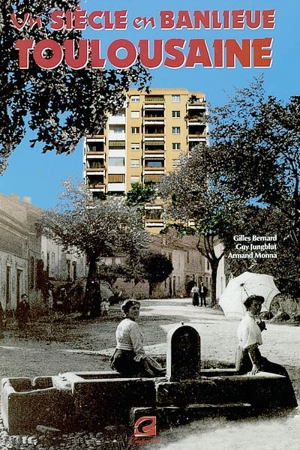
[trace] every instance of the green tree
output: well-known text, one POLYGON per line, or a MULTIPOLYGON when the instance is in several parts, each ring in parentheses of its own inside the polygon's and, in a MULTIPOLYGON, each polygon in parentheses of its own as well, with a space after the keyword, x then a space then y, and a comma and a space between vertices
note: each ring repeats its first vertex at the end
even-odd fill
MULTIPOLYGON (((43 0, 38 2, 30 0, 16 1, 1 1, 0 10, 0 97, 1 101, 0 116, 1 129, 0 148, 0 173, 4 171, 10 154, 22 141, 29 127, 36 135, 31 141, 32 148, 37 142, 43 143, 43 153, 53 150, 59 153, 71 153, 84 135, 95 135, 100 133, 105 123, 108 113, 115 113, 123 106, 126 99, 126 93, 132 84, 136 84, 139 89, 147 86, 151 78, 138 59, 135 65, 127 69, 94 69, 89 62, 83 69, 73 70, 63 62, 53 69, 44 69, 31 60, 28 69, 20 69, 18 50, 14 47, 18 39, 32 39, 37 43, 45 39, 51 39, 61 44, 66 40, 74 40, 76 49, 82 36, 81 30, 52 30, 49 25, 51 21, 50 15, 53 10, 74 10, 79 4, 79 0, 43 0), (21 30, 12 25, 11 13, 16 14, 21 25, 28 12, 33 19, 40 17, 43 26, 30 26, 29 20, 21 30)), ((50 50, 47 57, 51 57, 50 50)))
POLYGON ((149 297, 151 298, 154 290, 158 283, 165 281, 172 272, 173 268, 172 262, 164 255, 157 253, 148 252, 144 254, 141 258, 141 264, 143 271, 143 279, 146 279, 149 283, 149 297))
MULTIPOLYGON (((267 236, 277 236, 277 240, 269 243, 275 245, 276 249, 264 251, 260 253, 265 254, 269 253, 276 254, 277 258, 271 258, 257 257, 241 259, 235 259, 227 258, 227 264, 228 272, 236 276, 246 271, 271 274, 275 277, 277 286, 282 294, 288 294, 295 299, 300 298, 300 291, 299 274, 300 260, 299 249, 289 234, 290 225, 289 221, 285 215, 279 208, 272 206, 262 208, 257 205, 249 205, 246 210, 244 220, 238 234, 250 236, 254 235, 267 236)), ((244 250, 239 251, 235 249, 235 253, 244 253, 244 250)), ((263 244, 263 242, 259 242, 256 244, 263 244)))
POLYGON ((205 145, 196 147, 190 155, 181 157, 179 169, 166 175, 159 187, 160 193, 165 200, 165 218, 170 222, 170 226, 174 227, 181 233, 190 233, 198 237, 198 250, 210 263, 212 275, 211 303, 213 307, 216 302, 216 287, 218 266, 227 249, 231 248, 233 244, 234 229, 238 227, 243 220, 243 214, 244 206, 237 196, 235 197, 228 195, 224 190, 220 188, 220 184, 216 177, 212 178, 210 173, 211 169, 210 149, 205 145), (220 239, 223 245, 223 250, 219 253, 215 248, 220 239))
POLYGON ((127 202, 126 200, 127 205, 131 206, 144 205, 148 202, 150 202, 154 200, 156 196, 156 191, 153 185, 149 184, 150 185, 144 185, 140 183, 133 183, 131 189, 127 194, 127 202))
POLYGON ((247 88, 235 89, 233 96, 229 96, 228 103, 211 109, 210 121, 213 126, 210 133, 211 145, 211 160, 215 162, 214 171, 216 178, 222 180, 223 189, 233 195, 237 194, 249 204, 254 202, 262 207, 273 206, 279 209, 287 219, 290 225, 289 234, 296 244, 300 245, 300 97, 291 97, 287 103, 265 93, 263 77, 254 80, 247 88))
POLYGON ((93 202, 91 194, 84 184, 75 187, 72 181, 64 181, 65 189, 56 208, 45 212, 39 225, 39 230, 49 236, 56 242, 66 248, 86 254, 88 266, 88 272, 84 306, 86 315, 94 307, 88 294, 91 290, 91 282, 97 279, 98 271, 97 266, 101 257, 124 254, 129 258, 137 257, 135 255, 148 247, 149 242, 148 233, 143 229, 141 215, 137 207, 126 207, 124 198, 108 196, 106 200, 93 202))
MULTIPOLYGON (((300 286, 300 269, 299 258, 300 230, 300 96, 294 96, 285 102, 265 93, 263 77, 258 77, 248 87, 237 89, 229 96, 226 104, 211 109, 211 130, 210 137, 211 141, 210 158, 214 161, 212 175, 221 182, 222 189, 231 196, 237 195, 248 205, 256 205, 256 212, 248 217, 248 224, 258 234, 269 234, 273 231, 278 234, 278 260, 261 263, 256 261, 250 263, 258 270, 266 267, 283 280, 285 279, 300 286)), ((244 233, 247 227, 245 224, 244 233)))

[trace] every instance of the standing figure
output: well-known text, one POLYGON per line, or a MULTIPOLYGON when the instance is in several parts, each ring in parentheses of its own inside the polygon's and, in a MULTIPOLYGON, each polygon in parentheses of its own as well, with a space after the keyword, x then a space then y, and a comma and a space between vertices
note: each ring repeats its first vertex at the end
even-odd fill
POLYGON ((28 297, 25 293, 21 295, 21 300, 18 304, 16 310, 16 318, 19 330, 22 331, 26 329, 30 316, 30 307, 28 299, 28 297))
POLYGON ((194 285, 191 290, 192 298, 192 304, 195 306, 199 306, 199 289, 197 285, 194 285))
POLYGON ((110 303, 108 299, 106 298, 104 298, 101 302, 101 315, 104 316, 108 316, 109 314, 110 303))
POLYGON ((118 326, 116 332, 116 338, 117 344, 116 349, 111 359, 111 368, 119 372, 126 377, 144 377, 165 376, 165 369, 161 367, 159 363, 145 353, 143 345, 143 336, 139 326, 136 322, 139 316, 140 307, 140 303, 134 299, 129 299, 122 304, 121 309, 125 317, 118 326))
POLYGON ((94 280, 92 280, 90 284, 89 294, 90 308, 90 317, 94 318, 99 316, 101 307, 100 308, 101 302, 100 285, 98 281, 94 280))
POLYGON ((204 282, 201 282, 199 292, 200 290, 200 295, 201 305, 202 307, 204 303, 204 306, 207 306, 206 301, 207 288, 206 287, 203 283, 204 282))

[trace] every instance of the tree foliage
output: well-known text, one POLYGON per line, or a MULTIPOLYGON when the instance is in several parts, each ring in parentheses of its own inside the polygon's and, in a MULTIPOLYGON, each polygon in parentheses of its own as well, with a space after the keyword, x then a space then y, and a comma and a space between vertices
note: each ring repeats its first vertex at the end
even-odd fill
POLYGON ((255 79, 247 88, 235 89, 234 94, 230 96, 226 105, 212 108, 210 120, 212 125, 211 137, 211 157, 215 161, 214 168, 216 177, 221 180, 225 190, 233 195, 237 194, 249 204, 254 201, 262 206, 273 206, 277 208, 286 216, 290 225, 289 234, 298 246, 300 242, 300 102, 300 97, 291 97, 287 103, 265 93, 263 77, 255 79))
POLYGON ((173 270, 173 266, 172 263, 168 257, 162 254, 149 252, 148 253, 144 253, 141 259, 141 264, 143 271, 143 278, 149 282, 149 295, 151 299, 153 292, 156 285, 166 280, 173 270))
POLYGON ((278 260, 250 261, 254 271, 266 271, 275 275, 281 284, 289 286, 293 283, 300 285, 300 269, 299 258, 300 234, 300 97, 294 96, 285 102, 265 93, 263 77, 258 77, 247 88, 235 89, 233 95, 228 96, 228 103, 211 109, 211 157, 215 162, 212 176, 221 181, 222 189, 230 195, 238 195, 246 205, 253 206, 241 232, 246 235, 248 229, 254 230, 254 234, 267 235, 278 234, 277 250, 278 260))
POLYGON ((79 5, 79 0, 46 0, 38 1, 24 0, 20 2, 12 0, 8 1, 1 0, 0 9, 0 97, 1 101, 0 118, 1 127, 0 152, 0 172, 5 170, 8 158, 13 150, 22 142, 28 126, 36 135, 31 141, 32 148, 37 142, 43 142, 43 152, 54 150, 58 153, 71 153, 84 135, 98 135, 103 128, 108 113, 116 113, 124 104, 126 92, 133 83, 139 88, 147 87, 151 77, 138 61, 128 69, 95 69, 89 64, 82 69, 73 70, 63 62, 56 68, 49 70, 41 68, 31 60, 28 69, 19 69, 18 54, 15 45, 17 39, 32 39, 36 42, 46 39, 53 39, 60 44, 67 39, 78 41, 82 36, 79 30, 52 30, 49 26, 50 14, 53 9, 74 10, 79 5), (33 18, 41 17, 43 27, 25 25, 21 31, 12 26, 11 13, 16 13, 19 21, 23 22, 24 14, 29 13, 33 18))
POLYGON ((128 206, 144 205, 148 202, 150 202, 154 200, 156 195, 156 192, 154 186, 150 184, 148 185, 144 185, 140 183, 134 183, 132 186, 131 190, 127 193, 127 200, 126 202, 128 206))
POLYGON ((239 226, 242 219, 243 204, 239 202, 239 198, 228 195, 220 186, 219 180, 211 175, 212 167, 210 150, 206 145, 195 147, 191 155, 181 157, 178 171, 169 173, 163 180, 159 187, 160 193, 166 202, 165 216, 177 230, 185 233, 192 232, 199 238, 198 249, 202 255, 206 257, 211 264, 212 274, 212 304, 216 303, 216 279, 218 266, 227 248, 233 245, 233 229, 239 226), (223 243, 225 250, 220 253, 216 253, 216 244, 219 238, 223 243))
MULTIPOLYGON (((64 181, 65 189, 56 208, 45 212, 39 225, 39 230, 47 235, 66 249, 73 249, 86 255, 89 268, 87 283, 87 293, 90 283, 97 278, 97 264, 102 257, 108 256, 125 255, 129 258, 135 259, 139 253, 148 247, 149 242, 148 233, 142 228, 142 218, 138 208, 125 206, 125 198, 108 196, 106 200, 93 202, 91 194, 84 184, 75 187, 72 181, 64 181)), ((90 299, 86 298, 87 305, 90 299)))

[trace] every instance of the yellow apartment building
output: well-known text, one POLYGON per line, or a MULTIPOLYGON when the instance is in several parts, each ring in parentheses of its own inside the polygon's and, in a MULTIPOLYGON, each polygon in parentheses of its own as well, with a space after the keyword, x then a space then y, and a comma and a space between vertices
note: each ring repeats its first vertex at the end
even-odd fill
MULTIPOLYGON (((128 90, 126 105, 115 115, 109 117, 106 126, 101 135, 86 137, 84 143, 84 179, 96 198, 104 193, 123 194, 131 190, 133 183, 139 183, 145 184, 159 182, 163 176, 177 167, 180 155, 189 153, 195 145, 207 141, 207 126, 205 120, 207 109, 205 94, 201 92, 190 92, 183 88, 153 88, 150 93, 141 92, 136 89, 128 90)), ((161 218, 162 210, 162 205, 157 202, 146 206, 145 228, 151 232, 157 233, 163 229, 164 223, 161 218)))

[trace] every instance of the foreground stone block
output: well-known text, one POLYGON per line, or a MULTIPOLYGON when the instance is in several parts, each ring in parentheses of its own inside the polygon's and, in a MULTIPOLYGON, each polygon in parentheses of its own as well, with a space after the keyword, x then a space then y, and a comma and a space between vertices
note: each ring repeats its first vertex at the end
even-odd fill
POLYGON ((73 402, 70 391, 59 391, 53 386, 51 377, 44 377, 33 381, 28 378, 6 378, 2 379, 1 401, 1 411, 4 424, 10 434, 29 434, 33 432, 39 424, 56 428, 68 428, 69 418, 66 412, 72 410, 73 402))
POLYGON ((106 425, 121 424, 128 425, 129 419, 129 413, 132 406, 150 406, 155 405, 156 392, 154 379, 146 379, 138 378, 134 379, 122 378, 101 379, 94 378, 90 379, 74 380, 72 384, 72 391, 75 401, 75 417, 79 428, 84 429, 98 429, 106 425))

